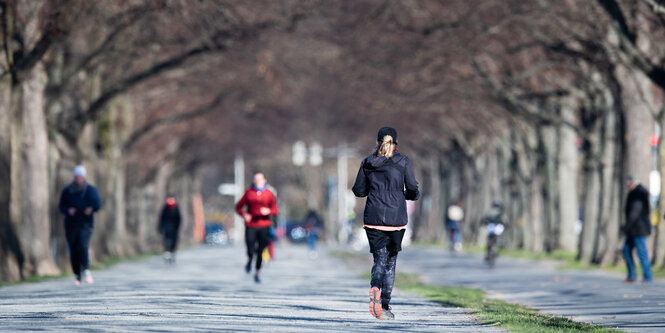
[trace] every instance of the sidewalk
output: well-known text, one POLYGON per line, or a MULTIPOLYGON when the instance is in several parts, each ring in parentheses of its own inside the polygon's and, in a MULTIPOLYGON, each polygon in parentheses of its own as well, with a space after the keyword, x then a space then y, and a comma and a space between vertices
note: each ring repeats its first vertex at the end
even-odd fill
POLYGON ((460 332, 499 331, 493 327, 482 327, 461 309, 446 308, 416 296, 395 292, 393 306, 397 319, 392 321, 379 321, 370 316, 368 309, 368 284, 338 259, 322 256, 315 260, 307 259, 306 247, 284 245, 276 248, 278 259, 267 264, 263 271, 263 283, 258 285, 244 271, 245 253, 241 247, 215 248, 202 247, 180 252, 176 266, 167 267, 158 256, 143 261, 122 263, 108 270, 93 272, 96 281, 94 285, 74 286, 71 278, 0 288, 0 321, 3 332, 27 330, 78 331, 240 331, 321 332, 326 331, 367 332, 375 329, 428 332, 456 331, 460 332))
POLYGON ((465 286, 485 290, 489 296, 513 303, 518 303, 551 314, 563 316, 576 321, 591 323, 633 332, 665 332, 665 283, 658 281, 652 284, 629 284, 623 283, 624 276, 602 271, 560 271, 556 269, 556 263, 549 261, 534 261, 499 257, 494 269, 488 268, 481 255, 460 254, 454 255, 443 249, 416 247, 409 247, 403 251, 399 262, 403 271, 418 274, 430 285, 465 286))

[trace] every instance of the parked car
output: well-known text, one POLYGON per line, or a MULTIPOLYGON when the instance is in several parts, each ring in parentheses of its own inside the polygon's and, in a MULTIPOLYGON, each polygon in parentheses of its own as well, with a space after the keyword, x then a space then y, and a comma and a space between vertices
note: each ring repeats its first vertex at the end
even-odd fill
POLYGON ((227 245, 229 242, 229 237, 226 231, 224 226, 220 224, 207 223, 205 226, 205 244, 212 245, 227 245))

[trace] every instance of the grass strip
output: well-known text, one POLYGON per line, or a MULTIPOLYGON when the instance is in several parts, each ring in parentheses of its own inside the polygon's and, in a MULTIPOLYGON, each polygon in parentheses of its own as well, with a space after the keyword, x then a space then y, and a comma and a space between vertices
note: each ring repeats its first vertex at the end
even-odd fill
POLYGON ((160 251, 150 251, 145 253, 129 256, 112 256, 106 257, 101 260, 91 264, 91 270, 101 270, 110 268, 118 264, 125 262, 139 261, 147 259, 151 257, 163 253, 160 251))
POLYGON ((422 283, 417 275, 398 273, 395 282, 395 287, 405 292, 419 295, 447 307, 460 307, 475 310, 473 314, 480 322, 487 325, 496 326, 515 332, 616 332, 616 330, 590 324, 576 322, 563 317, 540 313, 536 310, 519 305, 512 304, 499 300, 487 298, 484 292, 477 289, 462 287, 456 287, 434 286, 422 283))
POLYGON ((42 276, 31 276, 21 280, 13 281, 0 281, 0 288, 10 286, 28 283, 35 283, 64 278, 74 274, 67 272, 66 273, 62 273, 58 275, 42 276))

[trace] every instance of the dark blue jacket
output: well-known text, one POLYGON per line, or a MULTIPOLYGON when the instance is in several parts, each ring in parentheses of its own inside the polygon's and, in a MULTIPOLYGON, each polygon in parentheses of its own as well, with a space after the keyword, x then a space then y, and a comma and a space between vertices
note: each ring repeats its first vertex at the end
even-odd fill
POLYGON ((650 235, 652 226, 650 219, 649 192, 641 185, 637 185, 634 189, 629 192, 627 198, 625 207, 626 223, 622 228, 626 235, 630 237, 637 237, 650 235))
POLYGON ((394 156, 390 158, 374 155, 370 155, 362 161, 355 183, 352 190, 357 197, 363 197, 368 196, 364 212, 364 223, 369 225, 388 226, 403 226, 407 224, 406 200, 415 200, 419 199, 418 183, 415 178, 413 169, 407 157, 395 152, 394 156))
POLYGON ((98 190, 94 186, 87 184, 80 189, 74 182, 63 189, 59 203, 59 209, 61 213, 65 215, 65 227, 94 227, 94 219, 93 214, 86 216, 84 212, 87 207, 92 207, 94 213, 96 212, 101 208, 102 204, 98 190), (72 207, 76 208, 76 212, 74 216, 70 216, 68 210, 72 207))

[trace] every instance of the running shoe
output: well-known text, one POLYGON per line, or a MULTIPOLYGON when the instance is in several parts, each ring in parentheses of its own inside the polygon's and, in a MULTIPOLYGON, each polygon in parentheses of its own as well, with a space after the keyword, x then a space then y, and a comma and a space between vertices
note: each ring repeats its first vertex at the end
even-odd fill
POLYGON ((370 289, 369 296, 370 296, 369 309, 371 315, 378 319, 384 319, 381 316, 383 312, 381 300, 381 293, 378 287, 373 287, 370 289))
POLYGON ((255 275, 254 278, 255 282, 257 283, 261 283, 261 281, 259 275, 255 275))
POLYGON ((251 261, 247 263, 245 267, 245 269, 246 273, 250 273, 251 269, 251 261))
POLYGON ((383 314, 382 312, 381 319, 387 320, 391 320, 394 319, 394 315, 391 310, 393 309, 390 306, 386 305, 382 307, 383 314))
POLYGON ((94 280, 89 270, 85 270, 84 274, 85 278, 85 282, 89 284, 93 284, 94 282, 94 280))
POLYGON ((164 260, 165 263, 169 264, 171 261, 172 257, 172 253, 170 251, 166 251, 163 256, 164 260))
POLYGON ((74 281, 74 285, 76 286, 80 286, 81 284, 80 280, 76 279, 74 281))

